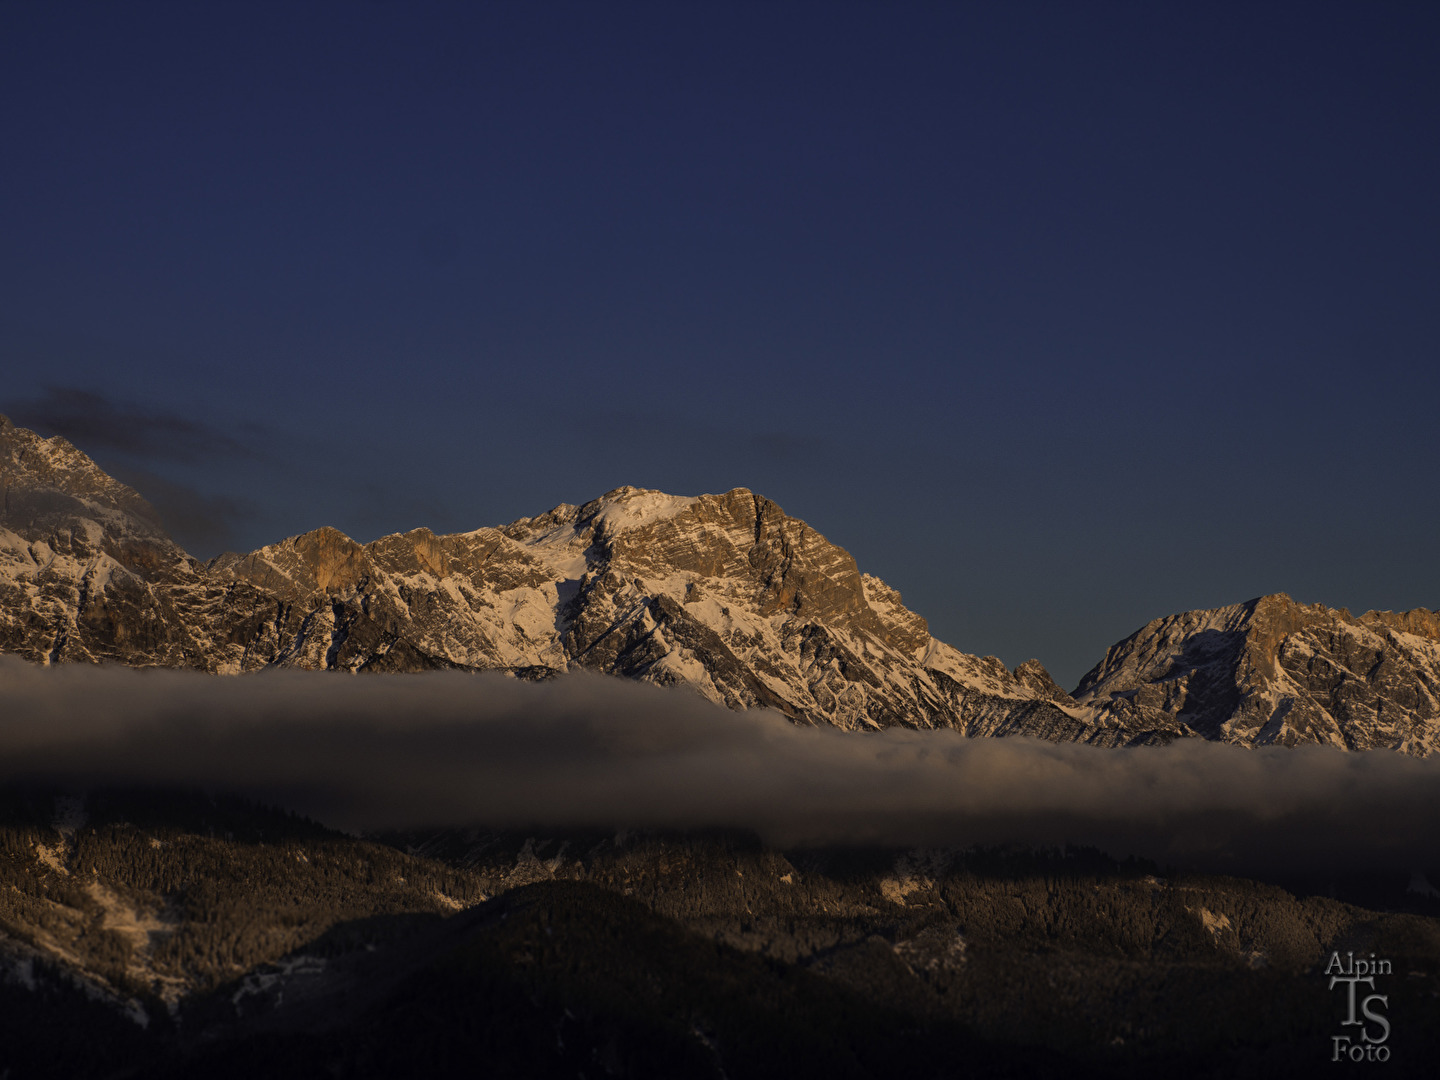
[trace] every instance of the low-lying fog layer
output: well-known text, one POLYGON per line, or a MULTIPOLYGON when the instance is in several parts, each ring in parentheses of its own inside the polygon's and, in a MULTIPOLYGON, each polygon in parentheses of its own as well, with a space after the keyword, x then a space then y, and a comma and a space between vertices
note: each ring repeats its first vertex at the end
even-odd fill
POLYGON ((1245 869, 1431 865, 1440 847, 1440 758, 1421 760, 1389 752, 1350 753, 1321 747, 1245 749, 1190 739, 1162 747, 1115 750, 1026 739, 967 739, 949 731, 853 734, 795 726, 773 711, 729 712, 692 694, 582 674, 536 686, 495 674, 345 675, 277 671, 239 677, 78 665, 44 669, 0 656, 0 782, 41 781, 74 787, 119 784, 199 786, 257 797, 352 831, 454 825, 679 828, 717 826, 755 829, 770 843, 965 844, 979 842, 1078 843, 1190 865, 1245 869))

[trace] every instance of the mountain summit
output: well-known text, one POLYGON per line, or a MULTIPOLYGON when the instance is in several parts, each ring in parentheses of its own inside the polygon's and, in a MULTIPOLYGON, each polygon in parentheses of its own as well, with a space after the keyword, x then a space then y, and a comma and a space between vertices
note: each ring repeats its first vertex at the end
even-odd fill
POLYGON ((211 579, 245 585, 283 606, 280 618, 253 621, 225 648, 217 670, 242 670, 273 664, 352 670, 415 670, 440 667, 500 668, 531 679, 579 667, 661 684, 684 685, 729 708, 772 707, 798 721, 854 729, 896 726, 953 727, 982 735, 1022 730, 1062 738, 1087 738, 1085 715, 1067 697, 1042 696, 995 659, 966 656, 930 637, 925 621, 902 606, 898 592, 858 570, 852 556, 765 498, 743 489, 688 499, 625 486, 578 507, 567 505, 503 526, 441 537, 422 529, 361 545, 332 529, 318 530, 205 568, 211 579))
POLYGON ((899 593, 859 569, 850 554, 764 497, 739 487, 723 494, 683 497, 628 487, 499 527, 441 536, 423 528, 361 544, 328 526, 243 554, 198 563, 167 537, 150 505, 61 438, 45 439, 0 418, 0 650, 43 663, 104 660, 232 674, 274 666, 351 671, 500 670, 531 680, 579 668, 693 690, 732 709, 771 707, 799 722, 850 730, 946 728, 974 736, 1023 734, 1113 747, 1199 736, 1247 745, 1320 743, 1356 749, 1388 747, 1423 756, 1440 749, 1440 616, 1430 611, 1347 613, 1276 596, 1154 620, 1112 648, 1071 697, 1033 659, 1010 671, 997 658, 966 655, 932 637, 925 619, 904 607, 899 593))

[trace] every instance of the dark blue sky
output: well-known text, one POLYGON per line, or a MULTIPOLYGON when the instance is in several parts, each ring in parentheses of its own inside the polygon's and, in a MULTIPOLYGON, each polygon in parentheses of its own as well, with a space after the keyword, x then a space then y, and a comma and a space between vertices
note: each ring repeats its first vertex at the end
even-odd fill
POLYGON ((196 555, 254 546, 328 522, 361 539, 422 524, 445 531, 503 522, 628 483, 688 494, 746 486, 776 499, 896 586, 943 640, 1014 663, 1038 655, 1069 686, 1110 644, 1153 616, 1277 591, 1351 608, 1440 606, 1437 404, 1440 321, 1440 10, 1434 3, 1160 4, 457 4, 5 4, 0 16, 0 410, 49 433, 62 432, 151 496, 196 555))

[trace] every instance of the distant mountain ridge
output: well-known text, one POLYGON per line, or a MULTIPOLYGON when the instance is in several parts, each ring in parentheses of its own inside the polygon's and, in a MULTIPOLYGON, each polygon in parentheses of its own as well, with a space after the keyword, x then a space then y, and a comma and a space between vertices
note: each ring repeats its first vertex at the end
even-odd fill
POLYGON ((1424 757, 1440 749, 1440 614, 1423 609, 1400 613, 1371 611, 1357 617, 1345 610, 1298 603, 1282 593, 1216 609, 1186 612, 1153 621, 1107 651, 1105 659, 1083 677, 1074 694, 1078 703, 1123 726, 1134 725, 1247 745, 1320 743, 1354 749, 1391 748, 1424 757))
POLYGON ((1115 747, 1194 736, 1251 744, 1317 742, 1356 748, 1387 746, 1423 756, 1434 751, 1440 723, 1440 617, 1426 610, 1349 616, 1275 597, 1157 620, 1111 650, 1071 697, 1033 659, 1010 671, 997 658, 966 655, 931 637, 925 619, 904 607, 899 593, 859 569, 849 554, 768 500, 745 489, 690 498, 627 487, 507 525, 442 536, 423 528, 361 544, 328 526, 251 552, 199 563, 173 543, 146 502, 61 438, 45 439, 0 417, 0 649, 41 663, 114 661, 233 674, 273 666, 354 671, 501 670, 536 679, 578 667, 661 684, 684 685, 729 708, 772 707, 799 722, 852 730, 949 728, 975 737, 1020 734, 1115 747))

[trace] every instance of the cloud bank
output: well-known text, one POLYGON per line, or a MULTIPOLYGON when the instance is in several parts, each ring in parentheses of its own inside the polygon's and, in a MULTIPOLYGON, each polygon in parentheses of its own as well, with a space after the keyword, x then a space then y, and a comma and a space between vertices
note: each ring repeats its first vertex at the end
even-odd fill
POLYGON ((1195 741, 1121 751, 1027 739, 966 739, 952 732, 891 731, 861 735, 796 726, 772 711, 731 712, 688 693, 580 674, 535 686, 492 673, 358 676, 282 671, 235 677, 91 666, 41 668, 0 656, 0 783, 36 781, 78 787, 105 785, 196 785, 265 800, 350 830, 467 826, 697 828, 751 828, 772 844, 1091 844, 1116 854, 1242 872, 1435 865, 1440 841, 1440 758, 1420 760, 1388 752, 1348 753, 1319 747, 1246 749, 1195 741))

